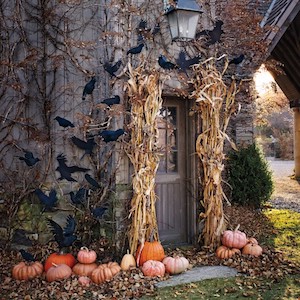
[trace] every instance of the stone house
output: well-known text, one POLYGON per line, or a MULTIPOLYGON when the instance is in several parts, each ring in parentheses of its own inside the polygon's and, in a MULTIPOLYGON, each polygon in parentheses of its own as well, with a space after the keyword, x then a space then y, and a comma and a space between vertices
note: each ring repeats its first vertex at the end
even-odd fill
MULTIPOLYGON (((217 19, 224 20, 224 35, 219 43, 202 49, 206 42, 205 36, 199 38, 200 42, 172 42, 164 12, 167 1, 151 1, 77 0, 11 1, 3 0, 1 13, 1 79, 0 96, 2 101, 1 112, 0 146, 1 156, 1 226, 5 235, 11 235, 14 229, 22 228, 29 232, 38 232, 40 240, 45 230, 44 216, 50 216, 59 222, 64 222, 64 216, 71 213, 79 217, 78 226, 91 237, 91 228, 99 225, 98 235, 112 235, 121 248, 126 242, 126 232, 128 224, 128 211, 132 194, 132 167, 125 151, 127 136, 121 136, 117 142, 104 143, 99 133, 105 130, 115 130, 121 128, 129 132, 128 123, 130 109, 126 87, 128 63, 135 67, 145 62, 161 72, 166 81, 163 90, 163 103, 158 122, 160 135, 159 144, 162 148, 161 161, 156 176, 157 216, 161 242, 172 244, 184 244, 194 242, 198 232, 197 224, 200 192, 199 179, 199 163, 195 155, 195 139, 200 130, 198 117, 190 114, 194 103, 187 96, 190 72, 180 75, 161 69, 156 60, 162 54, 175 62, 182 50, 190 57, 201 54, 203 58, 226 53, 230 59, 243 50, 231 48, 236 34, 226 22, 223 8, 228 1, 221 1, 218 7, 213 0, 203 6, 202 19, 197 30, 202 33, 204 29, 212 30, 217 19), (59 153, 66 156, 66 164, 89 168, 88 173, 100 183, 100 189, 94 190, 85 179, 83 171, 72 174, 76 181, 60 180, 57 170, 59 153), (39 187, 46 193, 54 187, 59 195, 58 208, 55 213, 43 213, 34 192, 39 187), (77 191, 81 186, 90 190, 89 206, 85 211, 70 201, 69 191, 77 191), (83 155, 84 151, 72 143, 72 136, 85 140, 94 137, 93 155, 83 155), (24 156, 24 149, 33 153, 41 161, 33 166, 28 166, 17 157, 24 156), (95 89, 82 100, 83 89, 92 77, 96 77, 95 89), (120 95, 120 104, 109 107, 101 103, 104 99, 120 95), (108 216, 100 220, 93 214, 94 208, 107 207, 108 216), (54 119, 57 115, 73 122, 74 127, 63 128, 54 119), (128 49, 138 46, 142 41, 145 45, 140 54, 127 54, 128 49), (116 64, 120 59, 121 65, 112 75, 107 72, 107 66, 116 64), (153 31, 158 23, 160 29, 154 36, 153 31)), ((240 113, 232 118, 229 135, 238 144, 253 143, 253 102, 250 84, 245 84, 237 96, 236 102, 242 104, 240 113)), ((230 65, 228 79, 235 72, 248 76, 243 67, 230 65)), ((261 15, 269 1, 262 1, 256 14, 261 15)), ((249 55, 246 61, 246 66, 255 60, 249 55)))

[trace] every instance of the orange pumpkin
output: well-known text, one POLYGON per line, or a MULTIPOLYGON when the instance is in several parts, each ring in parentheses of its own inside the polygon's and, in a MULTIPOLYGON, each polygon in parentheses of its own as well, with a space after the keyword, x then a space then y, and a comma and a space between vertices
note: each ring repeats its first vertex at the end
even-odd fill
POLYGON ((262 249, 258 244, 250 243, 248 243, 242 250, 242 254, 251 255, 258 257, 258 256, 262 255, 263 250, 262 249))
POLYGON ((165 266, 162 262, 153 260, 148 260, 143 264, 142 268, 141 268, 144 275, 147 276, 151 277, 160 276, 164 276, 165 272, 165 266))
POLYGON ((36 261, 28 264, 24 262, 21 262, 13 267, 12 272, 12 276, 14 279, 21 280, 29 280, 35 278, 39 276, 43 273, 43 266, 40 262, 36 261))
POLYGON ((162 262, 165 265, 165 269, 167 273, 172 274, 178 274, 183 272, 187 269, 189 265, 189 261, 184 257, 181 257, 178 256, 174 257, 165 257, 162 262))
POLYGON ((103 283, 103 282, 111 280, 115 275, 119 273, 121 269, 118 263, 114 262, 108 262, 110 263, 100 265, 92 272, 90 277, 94 283, 99 284, 103 283))
POLYGON ((128 249, 127 251, 127 254, 124 255, 121 262, 120 266, 122 270, 126 271, 130 269, 131 267, 135 268, 136 267, 136 263, 135 259, 133 255, 129 253, 128 249))
POLYGON ((46 274, 46 280, 49 282, 66 279, 70 277, 72 273, 72 270, 68 265, 64 264, 58 264, 60 265, 53 264, 53 266, 49 268, 49 269, 46 274))
POLYGON ((87 264, 79 263, 78 263, 73 266, 72 271, 75 273, 73 274, 84 276, 89 276, 92 272, 93 270, 97 268, 97 264, 95 263, 87 264))
POLYGON ((65 264, 69 266, 71 268, 75 265, 76 261, 75 257, 71 254, 69 253, 63 254, 65 253, 52 253, 46 260, 44 266, 45 272, 47 272, 53 265, 54 264, 58 265, 61 264, 65 264))
POLYGON ((221 246, 219 246, 216 251, 216 256, 221 259, 226 259, 230 258, 237 253, 240 253, 240 250, 236 248, 230 248, 223 245, 221 246))
POLYGON ((250 243, 254 244, 258 244, 258 242, 254 237, 250 237, 247 242, 250 243))
POLYGON ((95 251, 94 250, 90 250, 86 247, 81 247, 81 248, 77 255, 77 260, 81 263, 86 264, 90 264, 95 262, 97 257, 97 255, 95 251))
POLYGON ((136 255, 136 261, 138 266, 142 266, 146 261, 151 260, 161 261, 164 259, 165 255, 164 249, 159 241, 149 241, 151 242, 146 241, 143 246, 142 244, 137 248, 136 255))
POLYGON ((223 232, 221 240, 222 240, 222 245, 226 246, 230 248, 235 248, 240 249, 244 247, 247 243, 247 239, 246 234, 238 230, 239 226, 239 224, 236 229, 234 231, 228 230, 227 230, 223 232))

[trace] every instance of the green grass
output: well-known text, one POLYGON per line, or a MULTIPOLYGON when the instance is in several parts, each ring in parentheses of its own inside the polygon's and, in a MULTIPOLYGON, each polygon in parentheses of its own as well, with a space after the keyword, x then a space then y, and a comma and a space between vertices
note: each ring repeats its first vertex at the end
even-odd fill
POLYGON ((274 246, 278 250, 283 251, 288 259, 300 263, 300 213, 295 212, 288 210, 283 210, 273 209, 265 212, 265 214, 269 219, 274 229, 274 233, 265 243, 274 246))
POLYGON ((141 298, 142 300, 151 299, 161 300, 166 299, 188 299, 201 300, 220 299, 224 300, 239 299, 260 300, 258 299, 269 300, 286 300, 291 299, 295 300, 300 298, 300 275, 295 276, 289 276, 278 283, 274 283, 269 280, 255 278, 239 277, 227 279, 218 279, 206 280, 199 282, 182 285, 175 287, 171 287, 159 289, 155 295, 145 296, 141 298))
MULTIPOLYGON (((214 299, 231 300, 229 299, 278 300, 296 300, 300 299, 300 274, 287 276, 279 282, 261 277, 257 278, 254 277, 240 276, 233 278, 205 280, 198 282, 181 285, 174 287, 161 288, 157 290, 155 295, 151 295, 142 297, 143 300, 150 299, 195 299, 199 300, 203 299, 207 300, 214 299)), ((300 213, 293 212, 288 210, 283 210, 271 209, 264 212, 264 213, 272 227, 272 233, 262 243, 274 247, 276 250, 284 252, 286 257, 291 260, 300 264, 300 213)))

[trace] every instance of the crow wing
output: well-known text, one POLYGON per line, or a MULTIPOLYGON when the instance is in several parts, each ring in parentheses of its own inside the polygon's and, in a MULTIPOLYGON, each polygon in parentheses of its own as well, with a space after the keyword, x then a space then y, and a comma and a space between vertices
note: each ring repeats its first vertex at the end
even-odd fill
POLYGON ((74 231, 75 233, 76 226, 76 222, 74 218, 70 214, 67 218, 67 223, 63 230, 64 237, 65 236, 69 236, 73 235, 74 231))
POLYGON ((64 237, 63 230, 61 226, 54 221, 48 218, 47 219, 48 223, 50 227, 50 229, 53 235, 55 240, 58 244, 61 249, 63 247, 64 237))

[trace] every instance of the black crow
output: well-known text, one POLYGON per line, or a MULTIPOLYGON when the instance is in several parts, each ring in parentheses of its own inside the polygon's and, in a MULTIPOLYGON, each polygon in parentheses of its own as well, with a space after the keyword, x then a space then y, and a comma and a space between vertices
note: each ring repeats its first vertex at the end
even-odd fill
POLYGON ((36 261, 35 257, 30 253, 25 251, 24 249, 20 249, 19 252, 20 252, 23 259, 28 262, 32 262, 36 261))
POLYGON ((93 186, 94 188, 99 189, 101 187, 99 183, 93 178, 88 174, 85 174, 85 178, 89 184, 93 186))
POLYGON ((223 21, 219 20, 218 20, 212 30, 204 30, 196 34, 196 39, 197 39, 201 36, 207 36, 209 39, 207 43, 207 45, 212 45, 218 42, 220 42, 221 37, 222 36, 220 35, 224 33, 222 29, 223 21))
POLYGON ((142 30, 146 30, 147 28, 147 21, 146 21, 142 19, 141 19, 138 26, 137 30, 139 31, 142 30))
POLYGON ((75 235, 76 223, 75 219, 70 214, 67 218, 67 222, 65 227, 63 228, 58 224, 54 221, 48 218, 47 220, 49 225, 51 228, 51 232, 53 233, 55 241, 57 242, 60 249, 71 246, 77 239, 77 236, 75 235))
POLYGON ((152 35, 155 36, 158 32, 159 34, 161 27, 160 29, 160 24, 158 23, 156 23, 152 31, 152 35))
POLYGON ((106 207, 94 207, 96 208, 92 209, 92 215, 97 219, 98 219, 102 218, 105 213, 106 212, 108 208, 106 207))
POLYGON ((92 155, 94 147, 96 144, 93 137, 87 139, 87 141, 82 140, 74 136, 72 137, 71 138, 72 142, 79 148, 83 150, 85 150, 85 154, 83 155, 81 159, 87 154, 92 155))
POLYGON ((148 28, 147 25, 147 21, 143 20, 140 20, 139 24, 137 28, 138 40, 139 42, 143 42, 145 37, 146 38, 149 37, 149 33, 151 36, 151 28, 148 28))
POLYGON ((33 166, 39 161, 41 160, 39 158, 35 158, 32 152, 28 151, 27 151, 23 149, 24 153, 24 157, 20 157, 19 155, 19 160, 21 160, 25 162, 27 166, 31 167, 32 166, 33 166))
POLYGON ((193 58, 187 59, 186 58, 186 53, 183 51, 182 50, 179 54, 178 59, 176 59, 177 67, 178 65, 179 71, 187 72, 185 71, 192 66, 192 65, 197 64, 200 62, 200 56, 197 56, 193 58))
POLYGON ((105 62, 104 67, 104 68, 112 77, 116 76, 115 74, 118 70, 120 67, 122 63, 121 59, 119 60, 113 65, 108 62, 105 62))
POLYGON ((127 51, 127 54, 139 54, 142 50, 144 46, 144 43, 142 43, 137 46, 132 48, 127 51))
POLYGON ((85 86, 83 90, 82 99, 83 100, 85 100, 86 96, 86 95, 90 94, 88 95, 92 94, 93 91, 95 87, 96 78, 94 77, 92 77, 92 78, 85 86))
POLYGON ((117 95, 116 95, 113 97, 102 100, 104 101, 99 102, 108 105, 106 106, 111 106, 115 104, 119 104, 120 102, 120 97, 117 95))
POLYGON ((164 55, 160 55, 158 61, 159 65, 164 69, 169 70, 176 68, 176 65, 173 63, 167 60, 167 59, 164 55))
POLYGON ((65 128, 70 127, 75 127, 73 123, 72 123, 68 120, 59 116, 57 116, 53 119, 57 121, 60 126, 65 128))
POLYGON ((243 54, 239 55, 240 56, 234 58, 229 61, 229 65, 232 64, 238 65, 239 64, 243 61, 245 57, 244 54, 243 54))
POLYGON ((62 154, 61 154, 57 156, 57 160, 59 164, 59 165, 56 169, 60 174, 61 175, 59 179, 58 177, 58 180, 62 180, 65 179, 69 181, 77 181, 73 178, 72 178, 71 174, 75 172, 85 172, 90 170, 91 169, 74 166, 67 166, 66 163, 67 161, 64 155, 62 154))
POLYGON ((109 142, 116 141, 119 137, 120 136, 122 135, 126 132, 122 129, 119 129, 115 131, 110 130, 106 130, 99 132, 99 134, 107 144, 109 142))
POLYGON ((70 194, 70 198, 73 204, 77 205, 82 204, 85 202, 88 194, 88 190, 84 188, 80 188, 75 194, 72 190, 69 194, 70 194))
POLYGON ((55 189, 51 189, 49 193, 49 196, 44 193, 41 189, 37 189, 36 188, 35 193, 38 197, 44 207, 43 211, 48 211, 52 209, 56 204, 57 200, 58 202, 57 193, 55 189))

